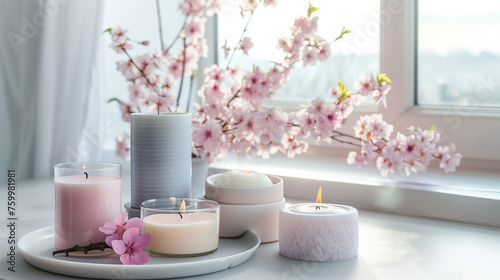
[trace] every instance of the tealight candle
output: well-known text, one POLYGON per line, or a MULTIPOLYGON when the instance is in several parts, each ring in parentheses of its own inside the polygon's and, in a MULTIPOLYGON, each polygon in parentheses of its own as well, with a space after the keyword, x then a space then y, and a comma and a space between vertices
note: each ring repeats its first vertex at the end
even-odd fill
POLYGON ((292 205, 281 209, 279 219, 279 249, 281 255, 294 259, 310 261, 339 261, 349 259, 358 255, 358 212, 354 207, 343 205, 321 203, 321 188, 319 189, 317 203, 308 203, 292 205))
POLYGON ((55 166, 55 173, 54 177, 55 187, 55 247, 59 250, 68 248, 77 245, 84 246, 94 242, 104 241, 106 235, 99 231, 99 227, 112 220, 121 213, 121 165, 113 163, 62 163, 55 166))
POLYGON ((151 243, 144 249, 153 255, 171 257, 192 257, 206 255, 214 252, 218 249, 219 231, 219 206, 218 202, 203 199, 187 198, 161 198, 148 200, 141 203, 141 218, 144 222, 143 233, 151 233, 151 243))

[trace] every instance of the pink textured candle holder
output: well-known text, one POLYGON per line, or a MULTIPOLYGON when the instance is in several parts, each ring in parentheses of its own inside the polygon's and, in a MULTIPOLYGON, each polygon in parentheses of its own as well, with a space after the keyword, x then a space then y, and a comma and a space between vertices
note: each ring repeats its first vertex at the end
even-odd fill
POLYGON ((279 248, 280 254, 286 257, 299 260, 312 261, 340 261, 349 259, 358 255, 358 211, 354 208, 349 206, 341 205, 320 203, 318 204, 311 203, 309 204, 298 204, 289 206, 280 210, 279 221, 279 248))

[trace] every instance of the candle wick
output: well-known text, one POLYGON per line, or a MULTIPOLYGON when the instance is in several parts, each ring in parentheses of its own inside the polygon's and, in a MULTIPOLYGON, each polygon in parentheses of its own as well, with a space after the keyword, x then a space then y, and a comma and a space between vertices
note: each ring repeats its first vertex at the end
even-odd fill
POLYGON ((183 217, 181 213, 177 213, 179 214, 181 219, 183 219, 183 217))
POLYGON ((86 181, 88 181, 88 174, 89 173, 85 172, 84 173, 86 177, 86 181))
POLYGON ((315 206, 317 207, 314 209, 319 210, 322 208, 320 206, 315 206))
POLYGON ((158 105, 157 112, 158 110, 158 116, 160 113, 160 107, 158 105))

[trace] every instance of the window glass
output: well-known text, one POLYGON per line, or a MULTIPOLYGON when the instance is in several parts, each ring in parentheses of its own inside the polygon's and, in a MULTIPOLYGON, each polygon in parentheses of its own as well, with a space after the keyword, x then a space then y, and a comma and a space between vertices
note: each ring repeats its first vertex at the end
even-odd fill
MULTIPOLYGON (((314 66, 303 67, 301 62, 297 64, 286 86, 275 94, 274 98, 300 101, 309 100, 318 96, 327 97, 329 87, 338 86, 339 79, 350 89, 361 73, 365 75, 379 71, 380 19, 380 1, 364 0, 349 1, 343 0, 318 0, 310 2, 320 9, 312 15, 319 17, 318 26, 318 34, 330 43, 339 36, 344 26, 353 32, 331 45, 332 54, 329 60, 325 62, 319 62, 314 66)), ((230 65, 241 64, 244 70, 251 70, 253 64, 267 70, 272 65, 272 61, 279 62, 283 61, 283 53, 277 47, 278 39, 290 35, 290 27, 293 23, 296 16, 306 15, 309 1, 288 0, 282 1, 275 7, 259 7, 255 12, 248 27, 245 37, 251 37, 254 45, 247 56, 240 51, 235 53, 230 65)), ((239 39, 246 23, 247 17, 243 19, 236 4, 232 8, 226 9, 218 18, 218 46, 223 46, 227 40, 228 46, 234 46, 239 39)), ((230 56, 225 60, 223 49, 219 49, 219 65, 226 67, 230 56)))
POLYGON ((491 0, 465 1, 433 0, 420 0, 418 10, 418 105, 456 105, 470 107, 500 107, 500 6, 497 1, 491 0))

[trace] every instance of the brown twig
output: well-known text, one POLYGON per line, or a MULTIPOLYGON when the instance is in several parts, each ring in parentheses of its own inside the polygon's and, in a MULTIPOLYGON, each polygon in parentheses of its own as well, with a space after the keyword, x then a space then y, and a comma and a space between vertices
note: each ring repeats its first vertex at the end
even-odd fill
POLYGON ((188 13, 185 18, 183 24, 174 40, 171 43, 163 52, 163 55, 167 55, 167 54, 172 47, 180 36, 181 33, 184 29, 187 22, 188 16, 189 18, 190 13, 188 13))
MULTIPOLYGON (((187 47, 186 42, 186 38, 183 38, 183 57, 182 70, 180 83, 179 90, 176 102, 176 108, 175 106, 174 111, 179 105, 181 95, 182 91, 183 84, 185 73, 184 74, 185 69, 186 59, 186 49, 187 47)), ((187 107, 186 110, 187 112, 187 107)))
POLYGON ((104 242, 99 242, 97 243, 92 243, 86 246, 82 246, 76 245, 70 248, 59 250, 54 251, 52 252, 52 256, 53 256, 60 253, 64 253, 66 257, 68 257, 70 252, 83 252, 86 254, 91 250, 98 250, 103 251, 107 248, 112 248, 109 246, 104 242))
POLYGON ((243 37, 247 30, 247 28, 252 18, 253 14, 255 10, 253 11, 251 11, 249 18, 240 36, 240 38, 237 45, 234 49, 229 60, 227 64, 226 69, 229 69, 229 66, 233 58, 235 53, 237 50, 239 45, 242 43, 243 37))
POLYGON ((360 141, 363 141, 351 135, 337 131, 334 131, 332 132, 338 135, 334 135, 330 136, 330 138, 342 144, 346 144, 351 145, 362 148, 361 144, 356 143, 349 141, 339 139, 338 137, 345 137, 360 141))

